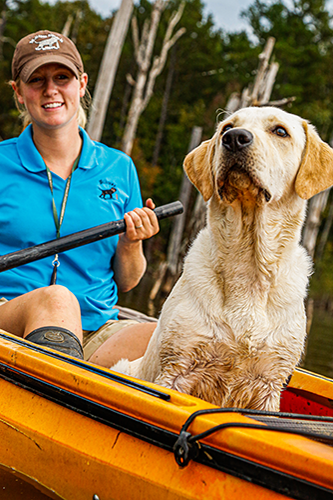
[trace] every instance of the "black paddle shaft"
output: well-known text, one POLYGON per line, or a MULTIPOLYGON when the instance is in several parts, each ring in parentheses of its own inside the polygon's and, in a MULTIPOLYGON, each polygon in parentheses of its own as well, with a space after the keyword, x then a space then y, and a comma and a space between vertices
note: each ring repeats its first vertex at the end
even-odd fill
MULTIPOLYGON (((125 222, 122 218, 122 220, 110 222, 69 235, 34 246, 11 253, 6 255, 0 256, 0 272, 6 271, 31 262, 75 248, 113 236, 125 232, 126 228, 125 222)), ((183 213, 183 206, 180 200, 172 203, 158 207, 154 211, 159 220, 183 213)))

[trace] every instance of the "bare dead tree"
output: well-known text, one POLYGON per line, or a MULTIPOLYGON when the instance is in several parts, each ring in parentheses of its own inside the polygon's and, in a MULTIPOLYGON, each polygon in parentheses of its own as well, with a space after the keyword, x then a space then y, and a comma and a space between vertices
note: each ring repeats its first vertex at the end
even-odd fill
MULTIPOLYGON (((330 188, 322 193, 320 193, 310 200, 309 205, 309 212, 303 234, 303 244, 309 253, 315 260, 316 265, 322 259, 324 251, 333 220, 333 199, 330 200, 328 213, 322 233, 321 233, 318 245, 316 245, 319 232, 319 228, 321 223, 322 214, 327 204, 327 200, 329 197, 330 188)), ((314 309, 314 301, 310 296, 307 300, 306 308, 307 318, 307 334, 310 333, 313 317, 314 309)), ((321 272, 317 268, 317 272, 321 272)), ((304 355, 302 359, 306 359, 304 355)))
POLYGON ((333 201, 332 197, 329 204, 329 208, 327 218, 326 218, 323 230, 321 234, 317 249, 315 254, 316 262, 318 262, 322 259, 328 238, 332 226, 333 220, 333 201))
MULTIPOLYGON (((309 201, 306 222, 303 230, 302 243, 305 248, 313 260, 315 254, 316 244, 320 227, 322 214, 327 204, 330 189, 329 189, 317 194, 309 201)), ((306 305, 307 325, 307 334, 309 335, 311 329, 314 310, 314 302, 312 298, 308 297, 306 305)), ((303 357, 303 361, 304 361, 307 349, 307 342, 306 344, 303 357)))
POLYGON ((314 258, 317 239, 321 222, 321 216, 327 204, 328 199, 329 195, 329 188, 313 197, 310 201, 308 207, 308 213, 305 226, 303 232, 302 243, 311 257, 314 258))
POLYGON ((70 37, 74 44, 75 42, 76 44, 79 28, 79 26, 83 16, 83 12, 81 10, 77 10, 75 17, 71 14, 69 14, 66 21, 62 31, 62 34, 67 37, 70 37))
POLYGON ((62 35, 69 37, 70 33, 71 26, 73 21, 73 15, 71 14, 70 13, 67 17, 65 24, 62 30, 62 35))
POLYGON ((92 109, 88 122, 87 131, 91 138, 97 141, 101 140, 106 115, 109 102, 122 49, 127 32, 133 9, 133 0, 122 0, 121 5, 113 21, 112 25, 103 56, 96 84, 93 98, 92 109))
POLYGON ((156 79, 164 68, 169 50, 185 32, 185 28, 180 28, 174 35, 173 32, 182 15, 185 4, 181 3, 178 10, 172 14, 164 38, 160 55, 155 57, 152 64, 151 63, 158 27, 162 13, 168 2, 164 0, 156 0, 153 5, 150 21, 146 20, 144 24, 140 41, 137 20, 134 16, 132 22, 132 30, 136 61, 138 66, 138 72, 135 80, 129 75, 128 79, 132 82, 134 87, 133 96, 129 111, 122 142, 122 150, 128 154, 131 154, 140 116, 146 108, 153 94, 156 79))
POLYGON ((79 29, 80 24, 83 17, 83 13, 82 10, 78 10, 76 13, 73 25, 71 36, 72 41, 76 44, 78 35, 79 29))

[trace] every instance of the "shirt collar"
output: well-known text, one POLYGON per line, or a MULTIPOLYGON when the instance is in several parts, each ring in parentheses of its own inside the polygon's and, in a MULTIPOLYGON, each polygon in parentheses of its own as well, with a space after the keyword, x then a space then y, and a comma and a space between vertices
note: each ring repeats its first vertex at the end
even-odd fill
POLYGON ((97 152, 97 148, 95 142, 91 140, 89 136, 85 130, 80 127, 80 134, 83 140, 81 153, 78 168, 87 169, 93 168, 94 166, 98 165, 97 152))
MULTIPOLYGON (((35 172, 45 171, 45 164, 33 141, 32 134, 32 126, 31 124, 18 136, 17 145, 18 153, 21 161, 24 168, 31 172, 37 173, 35 172)), ((81 154, 78 168, 84 169, 88 169, 92 168, 98 164, 95 144, 84 130, 80 126, 80 134, 83 140, 81 154)))
POLYGON ((32 137, 32 124, 25 128, 18 138, 17 143, 17 147, 19 156, 21 160, 22 164, 28 171, 35 172, 39 172, 45 170, 45 164, 40 154, 34 144, 32 137))

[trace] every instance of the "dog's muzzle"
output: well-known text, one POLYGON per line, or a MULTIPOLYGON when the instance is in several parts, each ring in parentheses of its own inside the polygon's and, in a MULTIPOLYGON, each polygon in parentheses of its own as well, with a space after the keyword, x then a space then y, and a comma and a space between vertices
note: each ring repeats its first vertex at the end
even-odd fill
POLYGON ((247 192, 251 197, 256 198, 259 203, 264 201, 269 202, 271 198, 271 194, 262 185, 254 169, 251 157, 251 149, 246 149, 254 143, 254 136, 250 131, 240 128, 233 128, 224 133, 221 139, 224 160, 220 173, 217 180, 218 191, 221 199, 230 204, 243 193, 247 192))

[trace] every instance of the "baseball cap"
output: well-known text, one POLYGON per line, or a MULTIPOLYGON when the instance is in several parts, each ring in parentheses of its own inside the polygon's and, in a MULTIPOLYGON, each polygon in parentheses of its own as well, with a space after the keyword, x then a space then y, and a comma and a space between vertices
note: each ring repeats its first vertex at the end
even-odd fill
POLYGON ((27 35, 18 42, 14 54, 12 61, 12 77, 14 81, 18 76, 26 84, 31 75, 36 69, 45 64, 52 63, 58 63, 63 65, 70 69, 78 79, 84 69, 81 57, 74 43, 67 37, 58 33, 46 30, 42 30, 35 33, 27 35))

